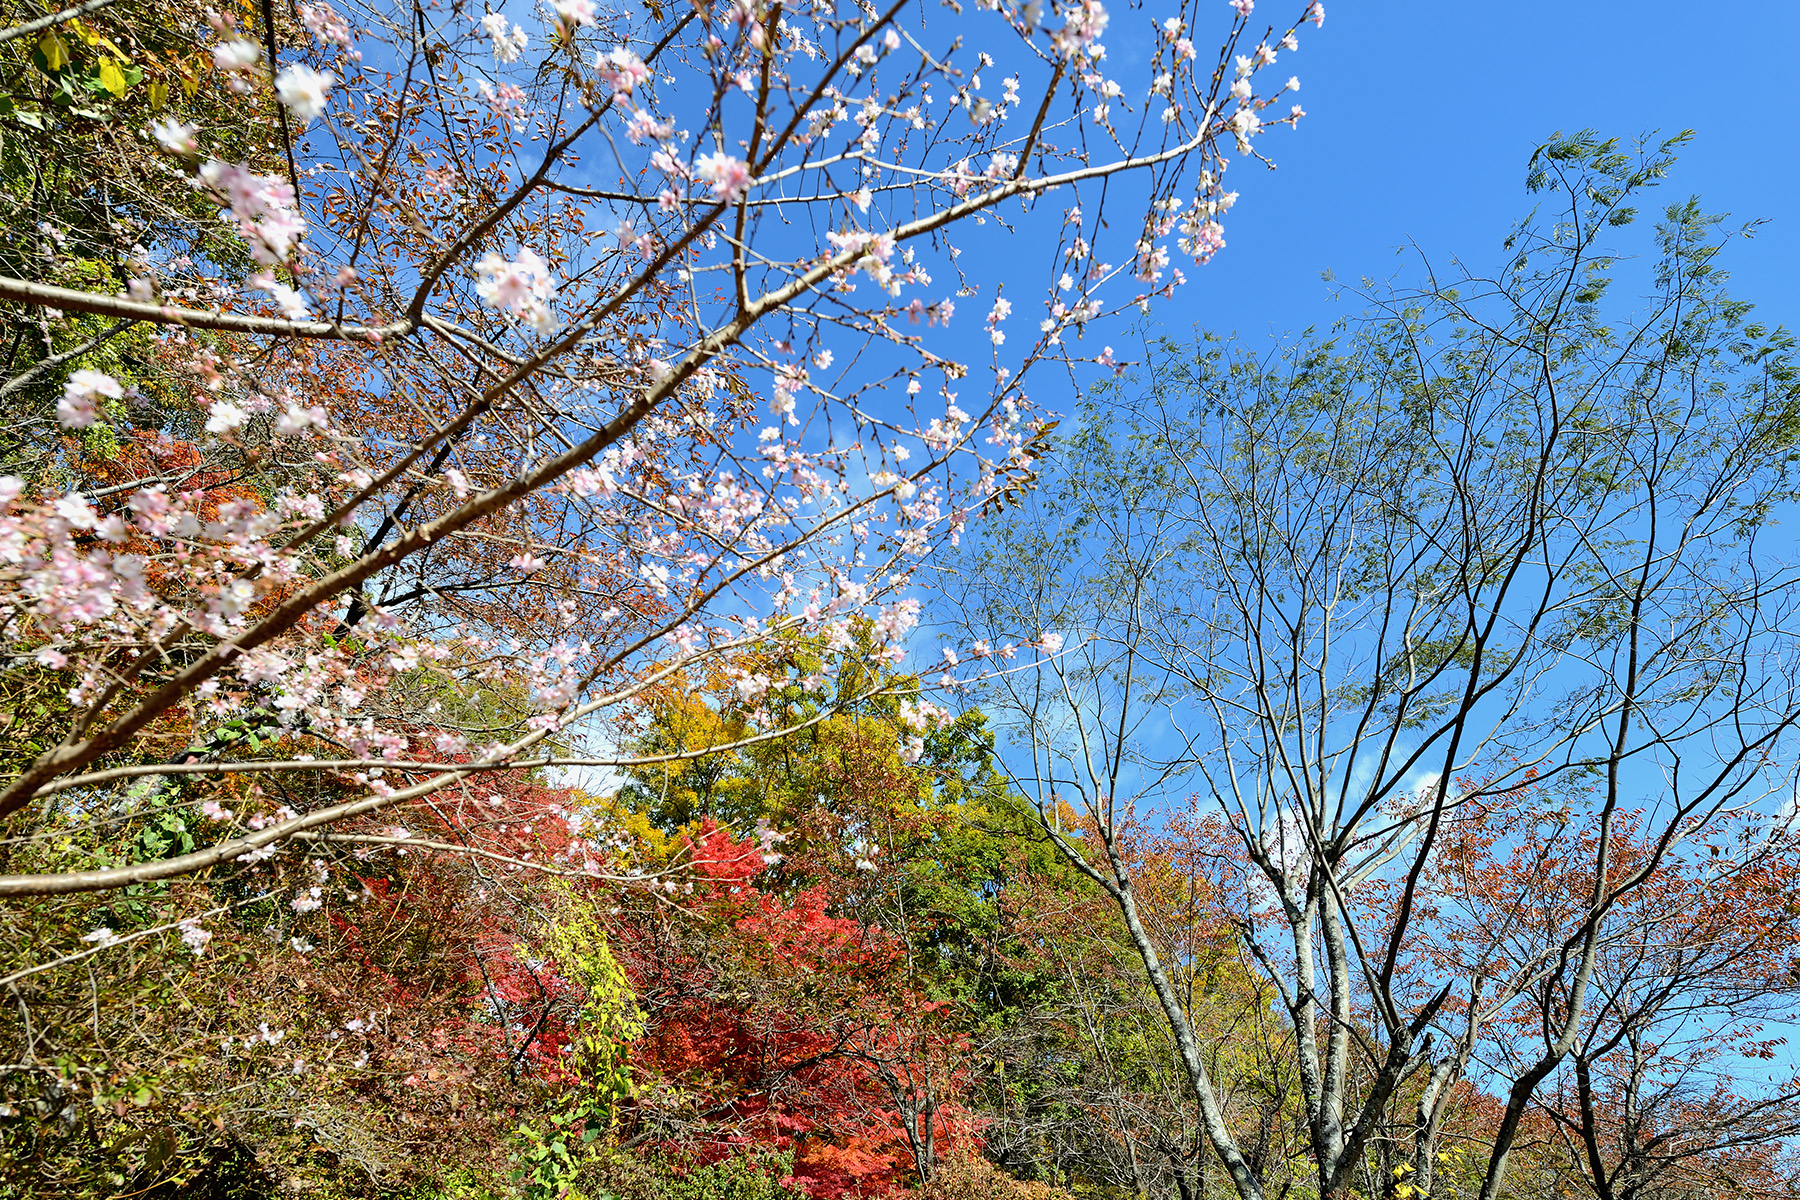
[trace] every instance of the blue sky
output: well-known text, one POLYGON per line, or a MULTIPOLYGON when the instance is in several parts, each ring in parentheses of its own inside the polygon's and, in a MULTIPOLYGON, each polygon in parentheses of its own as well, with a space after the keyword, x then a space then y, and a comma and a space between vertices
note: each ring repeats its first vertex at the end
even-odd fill
MULTIPOLYGON (((1738 247, 1727 261, 1735 296, 1756 302, 1763 319, 1800 325, 1800 122, 1800 71, 1792 61, 1800 36, 1800 6, 1778 2, 1638 3, 1574 0, 1551 4, 1327 0, 1327 22, 1281 65, 1299 75, 1308 118, 1297 131, 1273 131, 1258 143, 1281 168, 1272 173, 1245 162, 1233 168, 1230 184, 1244 195, 1227 228, 1228 248, 1155 318, 1171 334, 1196 324, 1248 334, 1294 329, 1338 315, 1319 272, 1331 268, 1343 283, 1391 276, 1404 262, 1394 252, 1413 240, 1437 262, 1455 253, 1481 269, 1497 265, 1504 231, 1529 207, 1522 180, 1529 151, 1555 131, 1592 127, 1609 136, 1693 128, 1698 135, 1655 200, 1658 205, 1699 192, 1709 210, 1769 219, 1755 243, 1738 247)), ((1291 6, 1265 0, 1255 15, 1287 20, 1291 6)))

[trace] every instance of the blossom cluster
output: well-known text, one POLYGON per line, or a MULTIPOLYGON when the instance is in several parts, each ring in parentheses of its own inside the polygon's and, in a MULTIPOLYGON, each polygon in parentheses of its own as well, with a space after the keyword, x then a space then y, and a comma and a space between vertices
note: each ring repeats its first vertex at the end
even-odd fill
POLYGON ((515 318, 528 322, 542 334, 554 331, 556 320, 549 303, 556 294, 547 264, 533 249, 527 247, 521 249, 513 260, 508 260, 491 251, 475 265, 480 278, 476 292, 486 302, 515 318))
POLYGON ((267 265, 281 264, 289 259, 307 225, 297 208, 293 186, 286 179, 257 173, 245 167, 212 159, 200 167, 199 179, 226 207, 229 216, 248 243, 255 261, 267 265))

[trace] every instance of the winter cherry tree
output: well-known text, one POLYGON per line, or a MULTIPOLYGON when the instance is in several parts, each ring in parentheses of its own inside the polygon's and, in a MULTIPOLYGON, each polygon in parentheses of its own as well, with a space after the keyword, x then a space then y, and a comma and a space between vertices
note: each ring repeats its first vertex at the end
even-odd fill
MULTIPOLYGON (((194 198, 189 210, 120 210, 104 231, 123 286, 77 287, 64 232, 45 222, 43 274, 0 279, 0 301, 31 320, 111 323, 83 349, 38 360, 6 387, 20 394, 66 378, 54 406, 9 413, 40 447, 0 480, 0 591, 12 686, 49 698, 0 779, 0 814, 19 837, 53 839, 67 815, 175 811, 193 848, 156 857, 127 844, 76 870, 45 849, 35 871, 0 876, 0 896, 104 890, 234 864, 305 903, 317 883, 291 851, 333 836, 389 849, 420 840, 392 820, 425 804, 507 816, 484 776, 544 766, 620 767, 615 734, 645 690, 690 671, 723 670, 755 740, 784 735, 767 697, 820 679, 781 650, 798 641, 897 661, 918 612, 914 570, 1002 493, 1027 485, 1049 405, 1035 376, 1113 368, 1100 323, 1168 297, 1224 243, 1228 165, 1258 159, 1261 133, 1301 117, 1286 65, 1319 4, 1270 26, 1247 0, 1122 15, 1082 3, 657 5, 614 11, 580 0, 479 12, 465 4, 334 8, 321 0, 265 29, 216 12, 187 32, 207 69, 176 81, 137 126, 150 166, 194 198), (131 373, 84 360, 124 329, 143 339, 131 373), (1106 35, 1142 38, 1148 66, 1128 78, 1107 54, 1106 35), (1038 250, 1006 271, 1006 238, 1023 231, 1038 250)), ((602 871, 606 848, 575 835, 546 870, 602 871)), ((968 658, 1053 652, 1055 634, 1030 630, 968 658)))

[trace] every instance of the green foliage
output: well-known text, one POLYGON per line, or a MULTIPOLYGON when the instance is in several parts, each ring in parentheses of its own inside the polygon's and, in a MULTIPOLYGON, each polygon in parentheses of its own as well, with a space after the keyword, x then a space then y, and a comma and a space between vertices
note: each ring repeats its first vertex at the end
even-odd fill
POLYGON ((753 1150, 708 1163, 686 1161, 609 1146, 591 1155, 581 1166, 568 1193, 567 1200, 803 1200, 804 1193, 783 1183, 793 1170, 792 1152, 753 1150))
MULTIPOLYGON (((628 1149, 609 1139, 573 1144, 523 1126, 518 1133, 520 1166, 513 1180, 525 1198, 555 1200, 805 1200, 805 1193, 783 1183, 793 1170, 793 1153, 751 1148, 716 1161, 704 1162, 650 1150, 628 1149)), ((505 1194, 464 1174, 447 1179, 442 1189, 427 1189, 416 1200, 498 1200, 505 1194)))

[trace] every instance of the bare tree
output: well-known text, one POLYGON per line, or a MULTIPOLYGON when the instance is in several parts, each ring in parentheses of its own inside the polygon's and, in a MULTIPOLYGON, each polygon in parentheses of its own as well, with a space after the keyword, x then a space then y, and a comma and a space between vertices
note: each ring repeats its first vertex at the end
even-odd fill
POLYGON ((1117 904, 1157 995, 1208 1141, 1245 1200, 1265 1193, 1221 1102, 1187 1007, 1143 917, 1121 829, 1195 807, 1226 819, 1249 871, 1235 911, 1245 945, 1277 991, 1291 1031, 1309 1152, 1321 1198, 1387 1189, 1392 1139, 1416 1132, 1408 1188, 1429 1193, 1438 1108, 1494 1022, 1548 987, 1558 997, 1497 1083, 1504 1093, 1481 1183, 1482 1200, 1498 1197, 1533 1098, 1581 1044, 1613 913, 1722 814, 1760 811, 1789 786, 1788 732, 1800 714, 1792 617, 1793 558, 1765 530, 1788 493, 1799 401, 1786 334, 1759 325, 1722 291, 1717 223, 1691 201, 1670 207, 1657 225, 1653 266, 1621 258, 1610 246, 1670 164, 1674 141, 1633 152, 1586 134, 1549 142, 1532 157, 1528 185, 1556 208, 1513 231, 1499 275, 1432 278, 1422 291, 1381 295, 1372 317, 1334 342, 1297 342, 1261 358, 1229 344, 1157 345, 1140 374, 1091 397, 1040 502, 961 561, 962 632, 982 642, 1057 629, 1069 646, 1048 669, 998 676, 987 693, 1019 738, 1013 768, 1063 849, 1117 904), (1428 953, 1442 918, 1431 886, 1455 822, 1505 798, 1590 825, 1570 906, 1527 958, 1472 951, 1466 971, 1428 953), (1648 290, 1648 308, 1626 319, 1607 300, 1616 274, 1648 290), (1055 803, 1078 803, 1095 825, 1092 839, 1056 827, 1055 803), (1621 859, 1616 847, 1629 819, 1642 851, 1621 859))

